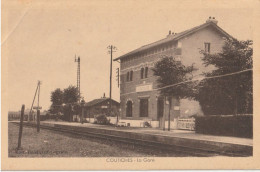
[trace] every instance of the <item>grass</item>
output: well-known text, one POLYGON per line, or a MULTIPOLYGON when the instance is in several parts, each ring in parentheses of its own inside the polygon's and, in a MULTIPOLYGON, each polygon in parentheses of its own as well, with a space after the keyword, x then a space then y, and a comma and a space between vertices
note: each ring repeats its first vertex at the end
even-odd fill
POLYGON ((142 147, 131 145, 117 143, 113 141, 109 141, 70 135, 72 134, 63 134, 47 130, 41 130, 40 133, 37 133, 36 128, 25 127, 23 128, 22 143, 22 150, 16 151, 18 139, 19 126, 9 122, 8 131, 8 139, 9 145, 8 149, 9 153, 9 157, 134 157, 157 156, 163 157, 166 156, 188 156, 181 153, 174 153, 162 152, 158 150, 146 149, 142 147))

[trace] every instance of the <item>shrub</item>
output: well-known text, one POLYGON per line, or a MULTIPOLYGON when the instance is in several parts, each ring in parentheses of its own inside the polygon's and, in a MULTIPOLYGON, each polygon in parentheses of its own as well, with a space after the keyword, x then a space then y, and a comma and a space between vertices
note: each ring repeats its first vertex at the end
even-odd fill
POLYGON ((96 119, 97 124, 101 124, 106 125, 110 123, 111 122, 107 119, 106 115, 100 114, 102 115, 98 115, 97 114, 96 119))
POLYGON ((196 133, 209 134, 213 135, 230 136, 239 137, 252 138, 253 136, 253 115, 226 115, 222 116, 206 116, 196 117, 195 126, 196 133))
POLYGON ((144 127, 148 127, 151 128, 151 124, 149 122, 145 121, 144 123, 144 127))

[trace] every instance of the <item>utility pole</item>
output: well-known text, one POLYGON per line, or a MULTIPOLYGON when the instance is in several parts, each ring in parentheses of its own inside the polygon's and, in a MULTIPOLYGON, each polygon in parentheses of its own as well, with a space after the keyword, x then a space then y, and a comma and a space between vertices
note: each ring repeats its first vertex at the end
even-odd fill
MULTIPOLYGON (((31 115, 32 109, 40 109, 39 103, 40 91, 40 86, 41 82, 39 81, 38 80, 37 86, 33 100, 30 111, 28 115, 28 121, 29 123, 29 119, 31 115), (38 103, 37 107, 33 107, 34 103, 37 93, 38 91, 38 103)), ((32 118, 32 120, 35 121, 35 116, 32 115, 33 120, 32 118)))
POLYGON ((110 116, 112 112, 112 58, 113 52, 117 51, 116 50, 116 47, 112 45, 109 45, 107 48, 109 49, 108 53, 109 52, 111 56, 110 67, 110 95, 109 93, 110 99, 109 108, 110 116))
POLYGON ((82 98, 81 103, 81 111, 82 109, 81 118, 81 124, 85 123, 84 122, 83 120, 84 116, 84 109, 85 103, 84 98, 82 98))
MULTIPOLYGON (((39 82, 38 81, 37 86, 33 100, 30 111, 28 115, 28 122, 29 122, 31 114, 33 107, 35 99, 39 86, 39 82)), ((32 118, 32 120, 33 120, 33 119, 32 118)))
MULTIPOLYGON (((117 77, 118 87, 119 89, 120 83, 120 79, 119 68, 117 68, 117 77)), ((118 118, 118 112, 116 116, 117 116, 116 120, 118 124, 119 119, 118 118)))
POLYGON ((117 68, 117 77, 118 87, 119 89, 120 83, 120 79, 119 68, 117 68))
POLYGON ((38 110, 40 106, 39 105, 40 92, 40 86, 41 82, 39 80, 38 83, 38 106, 37 104, 38 110))
MULTIPOLYGON (((80 93, 80 57, 76 58, 76 54, 75 57, 75 62, 77 62, 78 63, 77 68, 77 86, 79 98, 81 96, 80 93)), ((80 104, 80 99, 78 101, 80 104)))
POLYGON ((37 109, 37 132, 40 132, 40 111, 41 110, 37 109))
MULTIPOLYGON (((166 111, 166 110, 165 106, 164 107, 163 110, 163 131, 165 131, 165 117, 166 113, 165 115, 166 111)), ((166 99, 167 101, 166 96, 164 96, 164 106, 165 105, 168 104, 166 102, 166 99)))
POLYGON ((42 82, 38 81, 38 102, 36 110, 37 108, 37 118, 36 116, 37 122, 36 121, 37 124, 37 132, 40 132, 40 111, 41 107, 39 106, 40 96, 40 87, 41 83, 42 82))

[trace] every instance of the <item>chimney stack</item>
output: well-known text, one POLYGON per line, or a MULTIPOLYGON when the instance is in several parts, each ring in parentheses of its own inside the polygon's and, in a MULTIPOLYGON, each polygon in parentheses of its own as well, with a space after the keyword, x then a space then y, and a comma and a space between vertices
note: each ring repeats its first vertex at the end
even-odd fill
POLYGON ((214 18, 216 17, 212 17, 210 16, 206 21, 206 23, 210 22, 214 22, 212 23, 216 24, 219 22, 214 18))
POLYGON ((103 98, 106 98, 105 93, 103 94, 103 98))

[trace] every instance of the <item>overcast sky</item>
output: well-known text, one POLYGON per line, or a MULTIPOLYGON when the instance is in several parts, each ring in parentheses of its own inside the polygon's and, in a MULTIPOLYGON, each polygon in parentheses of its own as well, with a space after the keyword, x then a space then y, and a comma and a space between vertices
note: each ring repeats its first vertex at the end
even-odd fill
MULTIPOLYGON (((42 81, 40 96, 40 104, 44 109, 48 109, 50 105, 50 93, 57 88, 63 89, 71 85, 76 85, 76 70, 77 66, 74 60, 75 54, 81 57, 81 91, 86 101, 101 97, 105 93, 109 97, 109 74, 110 56, 107 52, 107 46, 113 44, 118 50, 114 54, 114 58, 124 54, 134 49, 166 37, 169 31, 180 32, 190 28, 204 23, 209 16, 214 16, 218 21, 218 25, 231 35, 239 39, 253 39, 252 32, 253 17, 250 3, 228 3, 228 1, 213 1, 214 3, 209 4, 204 1, 165 1, 73 1, 51 1, 9 0, 7 4, 2 2, 2 23, 2 56, 8 59, 8 98, 9 110, 20 110, 22 104, 25 104, 26 108, 30 108, 38 80, 42 81)), ((119 63, 113 61, 113 89, 112 98, 119 101, 119 88, 117 88, 115 73, 119 63)))

